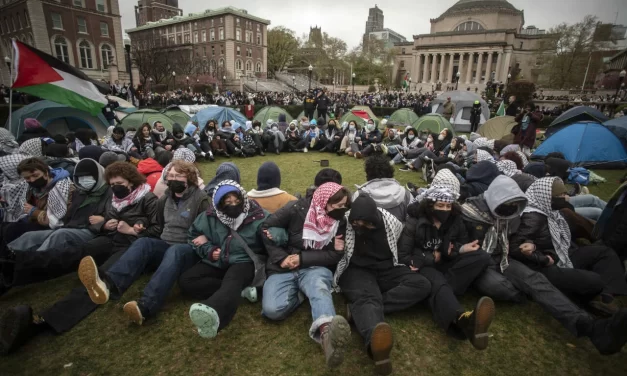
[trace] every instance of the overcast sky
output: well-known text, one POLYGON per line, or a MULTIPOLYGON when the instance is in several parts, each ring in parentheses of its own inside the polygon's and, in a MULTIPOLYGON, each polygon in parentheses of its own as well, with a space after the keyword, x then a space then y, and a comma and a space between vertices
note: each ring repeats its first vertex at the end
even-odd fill
MULTIPOLYGON (((214 0, 210 1, 196 0, 179 0, 179 7, 183 9, 184 14, 229 6, 246 9, 251 14, 271 21, 271 27, 282 25, 295 31, 298 37, 309 32, 309 27, 317 25, 330 35, 344 40, 350 48, 358 45, 364 32, 369 8, 377 4, 384 14, 384 27, 392 29, 411 41, 413 35, 428 33, 430 29, 430 19, 437 17, 458 0, 393 0, 365 2, 360 0, 319 0, 313 1, 265 0, 253 2, 249 0, 214 0)), ((562 22, 573 23, 582 20, 584 16, 589 14, 596 15, 602 22, 615 22, 618 10, 618 24, 627 24, 627 0, 508 0, 511 4, 525 12, 525 26, 532 25, 542 29, 547 29, 562 22)), ((123 29, 135 28, 134 6, 138 3, 134 0, 120 0, 123 29)))

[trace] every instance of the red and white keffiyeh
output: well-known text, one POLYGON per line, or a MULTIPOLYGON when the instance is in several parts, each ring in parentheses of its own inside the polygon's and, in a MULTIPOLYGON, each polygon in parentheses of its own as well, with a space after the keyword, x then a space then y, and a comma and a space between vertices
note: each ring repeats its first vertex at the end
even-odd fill
POLYGON ((309 209, 304 223, 302 239, 305 248, 320 249, 329 244, 335 235, 339 226, 339 221, 332 218, 327 215, 326 208, 329 199, 343 188, 341 185, 332 182, 323 184, 317 188, 313 195, 309 209))

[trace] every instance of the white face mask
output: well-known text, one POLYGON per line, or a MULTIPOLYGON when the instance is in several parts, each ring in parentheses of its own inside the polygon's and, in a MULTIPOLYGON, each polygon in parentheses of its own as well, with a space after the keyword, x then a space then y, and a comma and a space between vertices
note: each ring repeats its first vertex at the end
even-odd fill
POLYGON ((355 130, 355 126, 351 125, 349 127, 350 130, 355 130))
POLYGON ((409 140, 412 140, 416 137, 412 134, 410 134, 407 136, 409 140))
POLYGON ((375 129, 375 125, 370 123, 368 123, 367 126, 367 130, 369 131, 373 131, 375 129))
POLYGON ((444 135, 440 134, 438 137, 438 140, 442 141, 442 139, 443 141, 445 137, 444 136, 444 135))
POLYGON ((96 180, 91 176, 81 176, 79 177, 78 178, 78 184, 82 187, 87 190, 91 190, 96 184, 96 180))

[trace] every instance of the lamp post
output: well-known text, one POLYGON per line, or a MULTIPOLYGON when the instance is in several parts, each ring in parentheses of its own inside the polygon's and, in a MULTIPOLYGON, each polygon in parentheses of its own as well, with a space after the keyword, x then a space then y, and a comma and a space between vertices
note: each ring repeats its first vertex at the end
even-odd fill
POLYGON ((310 64, 308 68, 309 76, 309 90, 311 90, 311 82, 312 78, 313 66, 310 64))
POLYGON ((511 73, 508 73, 507 78, 506 86, 510 85, 509 84, 509 82, 512 76, 511 73))
POLYGON ((152 91, 153 83, 153 78, 151 77, 149 78, 150 86, 149 91, 152 91))
POLYGON ((619 81, 617 86, 615 95, 613 101, 612 108, 610 114, 610 118, 612 118, 614 114, 614 112, 616 108, 616 101, 618 97, 619 91, 621 88, 625 86, 624 82, 626 75, 627 77, 627 72, 624 68, 619 74, 619 81))
POLYGON ((256 89, 255 91, 257 92, 258 90, 258 79, 255 79, 256 89))
POLYGON ((456 81, 455 90, 458 90, 458 85, 461 75, 462 74, 458 71, 456 74, 456 81))
POLYGON ((409 84, 408 91, 411 91, 411 88, 412 80, 410 76, 409 80, 409 84))
POLYGON ((13 98, 12 87, 13 83, 12 80, 12 61, 10 57, 9 56, 5 56, 4 60, 7 66, 9 73, 9 108, 8 121, 9 127, 11 126, 12 116, 12 96, 13 98))
POLYGON ((189 76, 186 76, 186 83, 189 90, 189 76))
POLYGON ((134 87, 132 69, 132 64, 130 52, 131 50, 131 45, 126 43, 125 48, 125 49, 127 57, 127 67, 130 78, 130 87, 129 91, 130 95, 130 102, 134 104, 135 104, 134 99, 134 87))
POLYGON ((173 82, 173 91, 175 91, 176 81, 175 83, 176 77, 176 72, 174 71, 172 72, 173 82))
POLYGON ((223 87, 226 88, 226 75, 224 75, 223 78, 223 87))
POLYGON ((352 76, 352 92, 354 96, 355 92, 355 88, 354 90, 355 82, 354 83, 356 75, 353 71, 352 76))

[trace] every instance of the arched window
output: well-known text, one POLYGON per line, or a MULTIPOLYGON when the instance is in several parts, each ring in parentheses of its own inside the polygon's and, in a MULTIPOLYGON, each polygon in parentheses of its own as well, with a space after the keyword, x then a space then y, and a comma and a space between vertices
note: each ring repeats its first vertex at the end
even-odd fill
POLYGON ((114 58, 113 53, 113 49, 107 44, 103 44, 101 47, 101 59, 102 65, 104 69, 108 69, 108 66, 113 62, 114 58))
POLYGON ((70 60, 68 52, 68 46, 66 41, 64 37, 58 36, 54 41, 54 49, 56 58, 68 64, 70 64, 70 60))
POLYGON ((34 40, 33 35, 32 33, 28 33, 27 38, 27 43, 32 46, 34 45, 34 40))
POLYGON ((242 69, 242 61, 238 59, 237 61, 236 59, 235 65, 235 69, 240 70, 242 69))
POLYGON ((262 71, 262 66, 261 62, 259 62, 256 64, 256 68, 255 71, 259 73, 260 72, 262 71))
POLYGON ((80 63, 81 68, 92 69, 93 69, 92 52, 91 46, 88 41, 83 40, 79 45, 79 49, 80 63))
POLYGON ((219 62, 219 67, 224 67, 224 59, 220 59, 219 62))
POLYGON ((24 15, 26 26, 26 27, 30 27, 30 23, 29 16, 27 11, 24 11, 24 15))
POLYGON ((484 30, 483 26, 477 22, 473 21, 467 21, 455 27, 454 31, 462 32, 467 31, 479 31, 484 30))
POLYGON ((252 63, 251 61, 247 61, 246 64, 246 69, 247 73, 248 71, 252 71, 252 63))
POLYGON ((215 60, 211 60, 210 63, 210 73, 213 74, 216 72, 216 62, 215 60))

